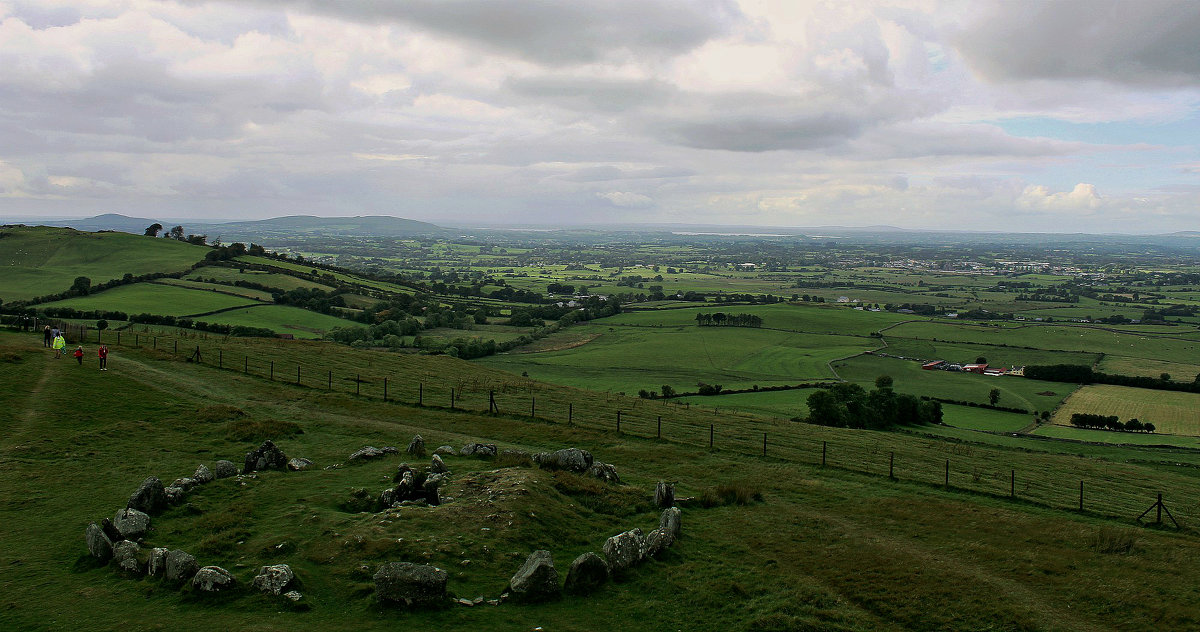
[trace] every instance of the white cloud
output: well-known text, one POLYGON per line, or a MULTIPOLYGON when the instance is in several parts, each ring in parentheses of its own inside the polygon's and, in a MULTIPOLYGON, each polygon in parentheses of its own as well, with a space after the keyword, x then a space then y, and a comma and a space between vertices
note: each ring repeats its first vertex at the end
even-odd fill
POLYGON ((603 193, 596 193, 596 197, 604 200, 616 207, 629 208, 648 208, 654 205, 652 198, 641 194, 629 192, 605 192, 603 193))
POLYGON ((1043 185, 1031 185, 1027 187, 1016 201, 1017 206, 1024 209, 1055 212, 1081 213, 1090 213, 1102 207, 1103 201, 1096 191, 1095 184, 1079 183, 1070 192, 1053 192, 1047 187, 1043 185))

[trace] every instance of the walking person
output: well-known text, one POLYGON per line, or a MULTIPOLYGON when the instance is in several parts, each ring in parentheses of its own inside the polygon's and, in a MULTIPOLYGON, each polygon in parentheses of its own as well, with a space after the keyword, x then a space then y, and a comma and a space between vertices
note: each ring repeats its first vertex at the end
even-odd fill
POLYGON ((53 340, 52 347, 55 353, 54 357, 58 359, 62 357, 65 346, 65 339, 61 334, 57 334, 53 340))
POLYGON ((101 371, 107 371, 107 363, 108 349, 106 345, 101 345, 99 348, 98 353, 100 368, 101 371))
POLYGON ((77 360, 77 362, 81 367, 84 353, 81 344, 74 352, 74 356, 77 360))
POLYGON ((50 326, 46 325, 44 329, 44 348, 52 348, 53 336, 50 326))

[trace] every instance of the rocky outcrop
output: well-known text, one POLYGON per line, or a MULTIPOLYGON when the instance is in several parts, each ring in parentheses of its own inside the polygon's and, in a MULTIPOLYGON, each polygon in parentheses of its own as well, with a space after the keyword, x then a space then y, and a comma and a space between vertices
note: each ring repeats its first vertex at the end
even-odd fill
POLYGON ((274 595, 281 595, 286 587, 292 582, 295 576, 293 572, 287 564, 276 564, 278 565, 261 566, 251 585, 260 591, 274 595))
POLYGON ((639 527, 608 538, 602 549, 608 563, 610 570, 614 575, 619 574, 637 564, 642 560, 644 534, 639 527))
POLYGON ((215 477, 218 479, 229 478, 237 475, 237 470, 235 465, 231 461, 225 460, 218 460, 215 464, 215 477))
POLYGON ((237 583, 230 572, 218 566, 206 566, 198 570, 192 579, 191 584, 194 590, 206 593, 214 593, 223 591, 231 588, 237 583))
POLYGON ((386 605, 399 605, 422 608, 441 607, 447 604, 448 598, 446 591, 447 572, 434 566, 404 562, 389 562, 381 565, 373 577, 377 596, 380 602, 386 605))
POLYGON ((165 581, 172 583, 182 583, 192 579, 200 568, 195 558, 191 555, 179 549, 175 549, 167 553, 165 560, 164 574, 163 575, 165 581))
POLYGON ((517 601, 529 603, 547 601, 558 597, 560 593, 558 573, 554 566, 552 554, 546 550, 539 550, 532 553, 510 580, 508 590, 512 598, 517 601))
POLYGON ((143 512, 128 507, 118 511, 111 522, 120 534, 122 539, 137 540, 145 535, 149 529, 150 521, 150 516, 143 512))
POLYGON ((247 474, 254 471, 275 470, 285 470, 288 459, 281 449, 275 446, 271 440, 266 440, 255 450, 246 454, 242 473, 247 474))
POLYGON ((406 450, 408 454, 419 458, 425 456, 425 443, 422 437, 418 434, 412 438, 406 450))
POLYGON ((532 456, 534 461, 540 468, 572 471, 578 473, 586 472, 593 465, 593 457, 589 452, 576 448, 570 448, 549 452, 538 453, 532 456))
POLYGON ((152 476, 145 479, 130 497, 127 506, 150 515, 156 515, 167 508, 168 504, 163 484, 157 477, 152 476))
POLYGON ((610 573, 608 564, 602 556, 594 552, 587 552, 576 558, 571 564, 568 571, 564 587, 565 591, 572 594, 589 594, 608 581, 610 573))
POLYGON ((102 563, 106 563, 113 557, 113 545, 111 540, 105 533, 102 527, 93 521, 87 527, 85 533, 85 538, 88 550, 91 555, 102 563))

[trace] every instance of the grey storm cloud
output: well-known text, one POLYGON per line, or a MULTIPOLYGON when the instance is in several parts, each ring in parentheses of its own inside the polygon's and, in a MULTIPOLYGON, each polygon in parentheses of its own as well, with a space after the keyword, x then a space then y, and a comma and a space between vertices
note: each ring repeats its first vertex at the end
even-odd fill
POLYGON ((687 51, 728 32, 743 19, 740 9, 730 0, 572 0, 565 2, 554 0, 407 0, 396 2, 381 2, 376 0, 245 0, 252 4, 290 8, 367 23, 386 21, 405 23, 548 65, 596 62, 620 50, 643 55, 659 53, 671 55, 687 51))
POLYGON ((664 126, 658 130, 664 140, 695 148, 753 152, 780 150, 807 150, 825 148, 842 142, 859 134, 863 128, 863 121, 851 116, 835 113, 821 113, 812 115, 774 117, 745 115, 713 118, 664 126))
POLYGON ((1096 79, 1134 85, 1174 86, 1193 85, 1200 77, 1200 48, 1196 40, 1200 27, 1200 2, 1152 0, 1063 0, 1050 2, 1036 1, 1028 2, 997 1, 958 36, 958 47, 970 64, 986 76, 1004 80, 1039 79, 1096 79))

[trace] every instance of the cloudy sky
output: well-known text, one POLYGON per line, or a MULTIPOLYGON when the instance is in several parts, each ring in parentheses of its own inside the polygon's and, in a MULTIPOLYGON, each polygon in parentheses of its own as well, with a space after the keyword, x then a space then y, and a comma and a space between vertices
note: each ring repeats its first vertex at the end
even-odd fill
POLYGON ((665 222, 792 226, 885 224, 913 228, 1144 233, 1200 229, 1200 2, 1128 1, 807 2, 787 0, 0 0, 0 216, 88 216, 104 212, 153 217, 256 218, 292 214, 340 215, 387 214, 445 223, 594 223, 665 222))

